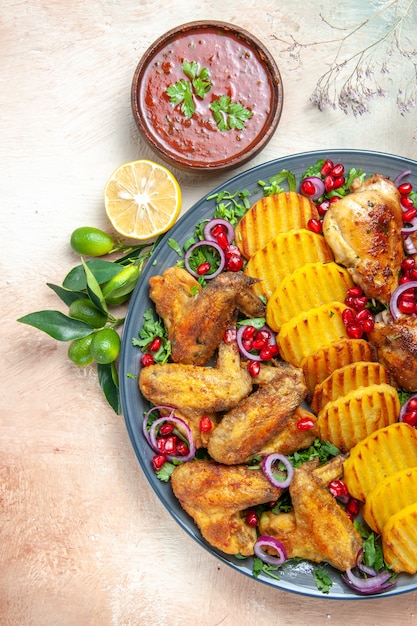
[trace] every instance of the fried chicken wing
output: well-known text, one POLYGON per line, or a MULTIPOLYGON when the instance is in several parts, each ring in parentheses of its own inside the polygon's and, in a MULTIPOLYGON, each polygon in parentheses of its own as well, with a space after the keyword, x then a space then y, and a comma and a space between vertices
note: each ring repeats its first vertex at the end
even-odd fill
POLYGON ((362 545, 361 537, 350 519, 337 503, 335 499, 326 488, 319 474, 312 470, 312 463, 307 463, 295 469, 294 474, 290 487, 291 500, 294 508, 291 512, 275 514, 269 510, 262 514, 259 529, 261 534, 275 537, 284 545, 288 558, 305 558, 315 562, 327 562, 334 567, 343 571, 355 565, 358 552, 362 545))
POLYGON ((316 423, 317 419, 315 415, 302 407, 297 407, 294 412, 287 421, 284 429, 266 443, 259 451, 256 455, 265 456, 272 453, 278 453, 288 455, 300 450, 307 448, 312 445, 318 435, 316 423), (309 419, 313 425, 310 429, 300 429, 298 424, 301 419, 309 419))
POLYGON ((287 363, 281 362, 273 369, 274 373, 268 381, 224 415, 220 423, 211 436, 208 443, 208 451, 211 457, 220 463, 229 465, 247 462, 275 437, 286 429, 288 423, 295 410, 302 402, 306 394, 306 387, 302 371, 287 363))
POLYGON ((158 315, 163 318, 171 345, 171 357, 174 362, 183 364, 204 365, 210 360, 221 341, 225 331, 235 319, 237 310, 241 310, 248 317, 261 317, 265 315, 265 306, 257 295, 252 290, 252 286, 256 281, 240 272, 225 272, 210 281, 204 288, 184 269, 175 266, 167 269, 162 276, 155 276, 150 279, 150 297, 154 302, 158 315))
POLYGON ((211 545, 228 554, 240 554, 248 556, 253 554, 253 547, 256 540, 256 529, 246 524, 241 512, 248 508, 276 500, 283 492, 271 484, 261 470, 253 470, 244 465, 226 466, 210 461, 192 461, 176 467, 173 472, 171 480, 173 491, 183 508, 194 520, 200 530, 202 535, 211 545))
POLYGON ((382 321, 376 323, 372 332, 367 335, 370 342, 376 350, 379 362, 384 365, 394 383, 406 391, 411 392, 417 391, 417 318, 407 315, 403 315, 394 321, 390 316, 386 322, 382 321))
POLYGON ((398 283, 399 270, 404 254, 401 230, 403 224, 399 193, 394 183, 378 173, 361 183, 357 179, 352 186, 353 192, 331 204, 323 220, 323 233, 327 243, 332 248, 336 261, 347 268, 356 284, 360 285, 367 296, 386 304, 398 283))
POLYGON ((155 405, 170 405, 180 410, 196 411, 200 413, 216 413, 222 411, 228 411, 249 394, 252 389, 252 379, 246 368, 241 367, 239 352, 236 344, 226 344, 222 342, 219 347, 218 356, 216 367, 208 367, 177 363, 155 364, 141 369, 139 376, 139 387, 144 397, 155 405))

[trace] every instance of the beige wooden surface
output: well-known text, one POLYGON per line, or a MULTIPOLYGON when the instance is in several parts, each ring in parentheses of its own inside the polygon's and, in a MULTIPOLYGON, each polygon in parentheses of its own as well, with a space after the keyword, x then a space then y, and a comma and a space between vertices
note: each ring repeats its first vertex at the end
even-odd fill
MULTIPOLYGON (((101 397, 94 368, 78 369, 66 359, 67 346, 30 327, 15 323, 18 317, 38 309, 64 308, 45 282, 60 283, 78 258, 69 248, 69 234, 78 226, 91 225, 109 229, 103 210, 103 186, 119 163, 141 157, 156 158, 142 142, 133 122, 130 107, 130 84, 138 58, 155 38, 173 26, 196 19, 220 19, 240 25, 259 37, 274 54, 282 73, 286 100, 280 125, 270 144, 248 167, 281 156, 314 149, 345 148, 379 150, 417 159, 416 111, 400 115, 393 95, 370 103, 370 113, 356 118, 339 110, 318 111, 307 100, 336 49, 334 44, 301 47, 301 61, 294 60, 281 39, 307 44, 340 38, 344 32, 332 29, 320 18, 320 12, 337 25, 351 26, 384 3, 358 0, 350 3, 261 0, 141 0, 2 0, 0 10, 0 123, 1 237, 0 260, 1 293, 0 490, 0 622, 1 626, 189 626, 361 624, 416 624, 416 593, 370 601, 328 601, 281 592, 240 575, 197 546, 171 518, 146 482, 131 447, 122 416, 116 416, 101 397)), ((175 172, 183 190, 184 210, 231 174, 207 176, 175 172)), ((395 91, 398 74, 390 74, 395 91)))

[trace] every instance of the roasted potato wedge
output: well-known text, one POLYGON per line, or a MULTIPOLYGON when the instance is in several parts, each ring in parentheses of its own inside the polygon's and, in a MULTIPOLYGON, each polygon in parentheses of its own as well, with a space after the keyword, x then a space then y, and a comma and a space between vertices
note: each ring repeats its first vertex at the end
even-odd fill
POLYGON ((258 250, 265 246, 267 242, 280 233, 286 232, 294 229, 307 228, 308 221, 313 218, 318 219, 319 215, 317 209, 312 201, 304 196, 295 192, 285 192, 264 197, 257 201, 240 220, 235 229, 235 241, 243 256, 248 259, 258 250))
POLYGON ((332 372, 348 364, 360 361, 371 361, 375 360, 371 346, 366 340, 362 339, 343 338, 319 349, 311 354, 303 358, 301 365, 305 379, 308 391, 307 398, 310 402, 316 386, 326 379, 332 372))
POLYGON ((306 263, 313 262, 329 262, 334 260, 333 253, 322 235, 314 233, 306 228, 302 228, 280 233, 250 257, 244 270, 245 274, 259 281, 252 287, 256 294, 269 298, 284 278, 306 263))
POLYGON ((385 383, 381 383, 355 389, 336 399, 327 403, 323 409, 318 415, 317 422, 318 435, 321 440, 329 441, 338 448, 341 452, 345 453, 374 431, 394 423, 398 418, 400 407, 397 389, 385 383))
POLYGON ((417 502, 402 509, 397 513, 389 518, 383 529, 382 540, 382 546, 385 560, 394 572, 406 572, 409 574, 417 574, 417 502))
POLYGON ((382 534, 385 525, 390 517, 406 507, 417 502, 417 467, 402 470, 378 482, 374 489, 368 493, 365 503, 362 509, 362 515, 367 524, 378 534, 382 534))
POLYGON ((367 495, 377 486, 378 482, 404 469, 417 467, 417 430, 403 422, 396 422, 386 427, 376 430, 352 448, 349 456, 344 463, 344 480, 351 495, 364 503, 367 495))
POLYGON ((387 371, 380 363, 371 361, 358 361, 336 369, 322 382, 316 385, 311 403, 311 410, 317 414, 323 409, 327 402, 333 401, 351 391, 360 387, 383 383, 389 384, 389 377, 387 371))
POLYGON ((283 324, 277 336, 277 341, 281 356, 290 363, 299 367, 304 359, 318 350, 327 346, 343 338, 347 338, 347 331, 342 319, 342 313, 347 307, 343 303, 335 301, 300 313, 283 324))
POLYGON ((282 280, 269 299, 266 308, 266 321, 273 330, 278 331, 282 325, 301 312, 335 301, 344 302, 347 290, 353 286, 353 282, 347 270, 334 262, 323 263, 318 261, 313 263, 306 263, 293 272, 282 280))

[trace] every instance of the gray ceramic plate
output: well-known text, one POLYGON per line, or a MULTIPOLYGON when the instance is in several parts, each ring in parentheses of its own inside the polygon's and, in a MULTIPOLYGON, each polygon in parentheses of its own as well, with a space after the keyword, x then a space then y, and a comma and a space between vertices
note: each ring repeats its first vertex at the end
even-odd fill
MULTIPOLYGON (((212 217, 216 203, 203 198, 187 212, 163 238, 153 256, 153 262, 147 265, 131 299, 123 333, 120 366, 120 383, 122 407, 128 432, 137 458, 146 477, 159 499, 177 522, 196 542, 196 549, 203 547, 219 559, 243 574, 253 578, 252 559, 241 560, 224 554, 211 547, 202 537, 194 522, 183 510, 173 494, 170 485, 159 481, 150 467, 153 454, 142 435, 141 416, 150 407, 138 390, 137 380, 140 364, 141 351, 132 345, 132 338, 136 337, 143 323, 143 314, 152 304, 148 296, 148 281, 151 276, 161 274, 165 268, 176 263, 179 257, 167 244, 168 238, 174 238, 181 246, 192 233, 196 224, 203 219, 212 217)), ((361 168, 369 175, 378 172, 393 178, 405 169, 410 169, 412 173, 408 180, 417 188, 417 162, 392 155, 368 151, 340 150, 329 150, 298 154, 278 159, 253 168, 234 177, 215 189, 212 194, 224 189, 232 192, 245 189, 256 193, 250 198, 254 201, 263 195, 257 181, 269 178, 283 169, 291 170, 299 179, 309 165, 315 164, 318 159, 327 158, 344 164, 346 168, 354 167, 361 168)), ((290 563, 282 568, 279 581, 261 574, 256 580, 280 589, 309 596, 337 599, 365 599, 390 596, 417 590, 417 576, 399 575, 396 587, 381 596, 359 596, 342 583, 339 572, 325 567, 334 584, 330 592, 324 595, 317 588, 312 575, 313 565, 303 561, 296 564, 290 563)))

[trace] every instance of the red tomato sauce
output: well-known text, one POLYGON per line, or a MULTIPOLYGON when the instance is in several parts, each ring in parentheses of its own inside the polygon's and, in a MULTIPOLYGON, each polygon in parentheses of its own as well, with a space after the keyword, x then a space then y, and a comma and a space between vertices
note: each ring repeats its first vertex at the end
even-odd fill
POLYGON ((262 132, 270 113, 273 92, 266 66, 256 52, 237 37, 212 30, 203 32, 189 32, 169 43, 158 51, 144 71, 138 86, 138 96, 142 109, 145 113, 145 123, 155 140, 172 154, 189 158, 190 162, 201 163, 221 162, 246 150, 262 132), (189 80, 182 70, 183 61, 195 62, 208 69, 212 86, 203 99, 194 96, 195 112, 188 120, 179 107, 172 104, 166 91, 168 87, 183 79, 189 80), (211 102, 223 95, 229 95, 232 102, 238 102, 253 113, 250 119, 246 120, 244 129, 219 130, 209 107, 211 102))

